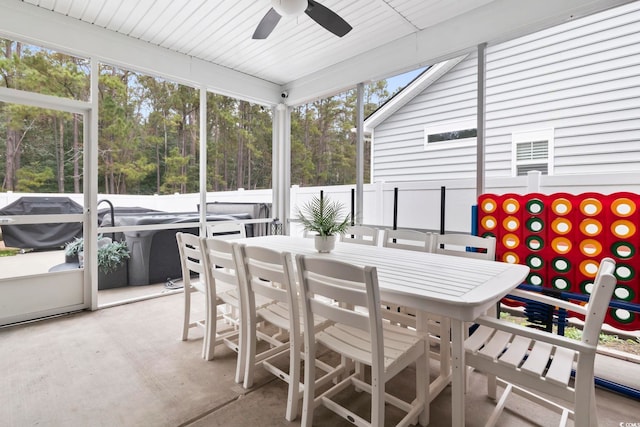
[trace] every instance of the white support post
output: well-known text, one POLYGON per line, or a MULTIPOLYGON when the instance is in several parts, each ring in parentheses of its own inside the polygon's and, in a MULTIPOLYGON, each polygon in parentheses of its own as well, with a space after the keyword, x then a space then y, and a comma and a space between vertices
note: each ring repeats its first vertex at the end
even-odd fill
POLYGON ((207 198, 207 113, 207 92, 206 87, 202 86, 200 90, 200 116, 199 131, 200 135, 199 174, 200 210, 199 214, 200 222, 200 236, 206 236, 207 198))
POLYGON ((364 84, 360 82, 357 86, 357 112, 356 135, 356 195, 355 218, 355 224, 357 225, 362 224, 363 216, 363 196, 364 174, 364 91, 364 84))
POLYGON ((272 204, 272 217, 278 217, 283 225, 283 233, 287 235, 290 233, 289 220, 288 222, 290 207, 290 168, 291 148, 290 137, 291 133, 290 126, 290 119, 291 109, 284 104, 279 104, 273 108, 273 128, 272 135, 273 139, 272 160, 272 185, 273 189, 272 204))
POLYGON ((90 61, 91 70, 90 75, 90 95, 91 109, 88 115, 88 122, 84 129, 84 149, 83 184, 84 210, 85 218, 83 228, 84 249, 85 253, 84 260, 84 282, 86 295, 90 295, 90 307, 92 311, 98 309, 98 277, 97 254, 97 223, 98 167, 98 150, 99 138, 98 131, 99 115, 99 68, 98 61, 94 56, 90 61))
POLYGON ((485 136, 486 114, 486 51, 487 43, 478 44, 477 59, 477 148, 477 158, 476 195, 478 197, 485 192, 485 136))

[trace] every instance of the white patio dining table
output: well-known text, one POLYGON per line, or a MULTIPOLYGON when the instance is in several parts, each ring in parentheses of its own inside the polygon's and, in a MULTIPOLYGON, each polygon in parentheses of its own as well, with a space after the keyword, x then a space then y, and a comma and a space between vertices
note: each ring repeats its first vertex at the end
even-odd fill
MULTIPOLYGON (((417 330, 426 334, 426 312, 442 316, 451 320, 451 376, 442 369, 438 378, 431 383, 429 390, 429 402, 451 381, 452 391, 452 426, 465 426, 465 409, 464 393, 466 372, 464 354, 465 323, 475 319, 525 280, 530 270, 527 266, 391 248, 337 242, 334 250, 330 253, 318 253, 314 248, 314 239, 286 236, 265 236, 235 240, 244 244, 266 247, 280 251, 331 258, 361 266, 368 265, 377 267, 381 299, 387 302, 416 309, 418 313, 417 330)), ((426 405, 420 423, 428 423, 430 405, 426 405)))

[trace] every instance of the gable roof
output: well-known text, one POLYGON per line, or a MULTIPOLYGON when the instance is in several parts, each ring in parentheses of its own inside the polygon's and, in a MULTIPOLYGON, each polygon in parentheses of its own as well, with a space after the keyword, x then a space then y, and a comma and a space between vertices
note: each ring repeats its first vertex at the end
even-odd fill
POLYGON ((364 128, 365 132, 370 132, 377 126, 413 99, 468 56, 468 54, 441 62, 429 68, 417 77, 399 92, 387 101, 368 117, 364 120, 364 128))

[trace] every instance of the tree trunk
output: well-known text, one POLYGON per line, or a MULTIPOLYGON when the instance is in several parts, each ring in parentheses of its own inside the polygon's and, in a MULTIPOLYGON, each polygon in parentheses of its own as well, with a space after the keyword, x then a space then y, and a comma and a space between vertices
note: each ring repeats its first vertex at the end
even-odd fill
POLYGON ((64 155, 64 117, 57 117, 59 135, 57 167, 58 169, 58 193, 65 193, 64 184, 64 164, 65 160, 64 155))
POLYGON ((251 189, 252 184, 251 183, 251 173, 252 169, 251 164, 251 149, 247 150, 247 188, 250 189, 251 189))
POLYGON ((240 127, 238 130, 238 141, 237 154, 236 177, 236 188, 243 188, 243 171, 244 149, 244 139, 243 134, 240 127))
MULTIPOLYGON (((165 168, 164 172, 167 173, 166 166, 166 160, 168 153, 168 134, 167 123, 168 117, 167 119, 166 109, 163 109, 163 140, 164 142, 162 158, 164 159, 165 164, 165 168)), ((157 194, 161 194, 161 180, 160 163, 158 160, 157 177, 157 194)))
MULTIPOLYGON (((181 156, 184 158, 187 154, 187 120, 188 122, 187 114, 183 113, 182 118, 181 141, 181 156)), ((186 176, 186 172, 187 166, 182 164, 180 168, 180 176, 186 176)), ((177 190, 181 193, 185 193, 184 184, 180 183, 177 190)))
POLYGON ((218 150, 220 138, 220 125, 219 114, 216 114, 215 123, 216 123, 215 127, 214 148, 214 160, 213 187, 213 191, 219 191, 219 178, 218 180, 219 171, 218 150))
POLYGON ((18 138, 17 131, 11 128, 7 128, 6 147, 6 158, 5 165, 6 169, 5 186, 6 191, 15 191, 15 181, 17 166, 15 163, 15 160, 17 156, 17 144, 18 138))
MULTIPOLYGON (((16 187, 16 173, 20 165, 20 151, 18 147, 19 141, 19 135, 18 130, 11 128, 10 121, 7 123, 5 173, 5 180, 4 187, 6 191, 15 191, 16 187)), ((5 57, 11 62, 14 54, 12 47, 13 47, 13 41, 5 40, 5 57)), ((12 73, 8 73, 5 79, 7 88, 15 88, 14 76, 12 73)), ((21 43, 16 43, 15 53, 17 57, 21 56, 21 43)))
POLYGON ((73 115, 73 171, 74 193, 81 193, 80 184, 80 179, 79 162, 80 158, 79 139, 79 116, 76 112, 73 115))

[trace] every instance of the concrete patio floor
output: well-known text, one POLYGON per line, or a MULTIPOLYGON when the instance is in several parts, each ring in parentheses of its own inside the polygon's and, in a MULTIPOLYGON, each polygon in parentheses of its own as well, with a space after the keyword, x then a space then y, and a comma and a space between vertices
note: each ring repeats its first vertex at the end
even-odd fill
MULTIPOLYGON (((236 355, 225 347, 217 347, 214 361, 206 362, 201 357, 201 333, 193 330, 193 338, 185 342, 179 340, 182 312, 182 295, 169 296, 88 312, 83 312, 0 329, 0 426, 262 426, 299 425, 299 419, 290 423, 285 420, 286 388, 283 382, 259 369, 254 387, 247 391, 233 382, 236 355)), ((618 426, 622 423, 640 423, 640 402, 608 391, 597 389, 598 426, 618 426)), ((514 395, 499 422, 499 426, 545 426, 557 424, 558 416, 514 395)), ((468 427, 483 425, 493 407, 484 394, 486 382, 480 373, 472 373, 466 406, 468 427)), ((431 403, 431 426, 450 426, 450 392, 448 388, 431 403)), ((640 366, 600 356, 597 364, 640 382, 640 366)), ((351 426, 327 411, 318 410, 313 424, 320 426, 351 426)), ((412 388, 411 369, 391 387, 396 388, 412 388)), ((367 394, 353 396, 353 403, 357 405, 367 394)), ((388 421, 393 421, 394 414, 389 410, 388 421)))

